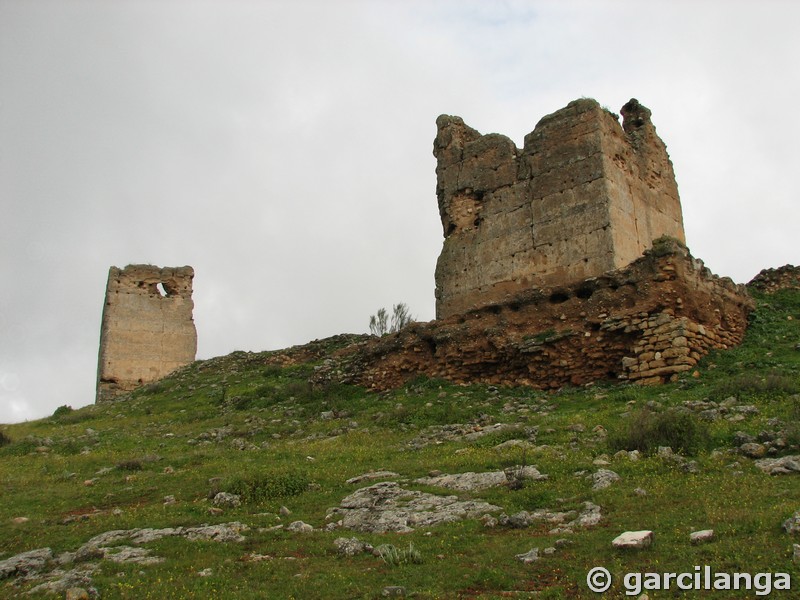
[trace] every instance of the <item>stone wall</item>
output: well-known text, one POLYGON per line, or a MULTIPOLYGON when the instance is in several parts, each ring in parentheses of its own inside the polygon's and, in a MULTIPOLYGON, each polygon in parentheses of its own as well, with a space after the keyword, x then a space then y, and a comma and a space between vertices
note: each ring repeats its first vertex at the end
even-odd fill
POLYGON ((433 154, 437 157, 437 196, 445 239, 435 272, 437 319, 504 301, 522 291, 547 286, 568 284, 626 266, 643 254, 656 238, 666 235, 685 242, 680 203, 672 165, 651 121, 649 110, 632 99, 622 108, 623 122, 592 99, 581 99, 540 120, 519 150, 509 138, 498 134, 482 135, 455 116, 439 116, 433 154))
POLYGON ((342 350, 317 370, 316 381, 332 380, 359 384, 378 391, 398 386, 419 373, 456 382, 525 385, 546 390, 604 380, 619 380, 651 384, 665 382, 693 369, 699 359, 713 348, 728 348, 741 342, 753 304, 744 287, 713 275, 677 241, 665 238, 628 267, 567 285, 528 290, 510 299, 429 323, 416 323, 401 332, 366 341, 342 350))
POLYGON ((778 268, 763 269, 759 274, 748 283, 748 287, 766 293, 773 293, 782 289, 800 289, 800 267, 788 264, 778 268))
POLYGON ((195 360, 197 337, 193 320, 192 281, 194 274, 192 267, 161 268, 150 265, 130 265, 122 269, 110 267, 101 327, 96 402, 111 400, 144 384, 158 380, 178 368, 195 360))

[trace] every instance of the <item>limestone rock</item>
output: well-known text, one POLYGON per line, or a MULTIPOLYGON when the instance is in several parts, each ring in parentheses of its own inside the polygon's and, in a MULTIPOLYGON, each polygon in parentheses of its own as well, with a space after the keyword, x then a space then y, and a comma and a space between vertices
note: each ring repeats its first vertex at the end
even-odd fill
POLYGON ((540 480, 547 479, 547 476, 542 474, 533 465, 523 467, 513 467, 505 471, 485 472, 481 473, 469 472, 457 474, 446 474, 434 477, 425 477, 416 479, 415 483, 437 487, 441 487, 458 491, 475 491, 506 484, 513 478, 532 480, 540 480))
POLYGON ((800 455, 793 455, 779 458, 766 458, 754 461, 755 466, 764 472, 770 475, 782 475, 800 473, 800 455))
POLYGON ((374 549, 372 545, 362 541, 357 538, 354 537, 350 538, 337 538, 334 543, 338 553, 345 556, 352 557, 362 553, 372 553, 374 549))
POLYGON ((241 500, 239 495, 225 492, 218 492, 214 497, 212 502, 214 506, 221 507, 239 507, 241 504, 241 500))
POLYGON ((646 530, 639 531, 631 531, 625 532, 616 537, 612 542, 612 546, 615 548, 634 549, 640 549, 649 547, 654 542, 654 535, 652 531, 646 530))
POLYGON ((762 444, 754 442, 744 443, 739 447, 739 451, 744 455, 751 458, 762 458, 766 455, 767 451, 766 447, 762 444))
POLYGON ((620 480, 621 478, 616 472, 606 469, 600 469, 591 476, 593 483, 592 490, 601 490, 609 487, 614 483, 620 480))
POLYGON ((351 478, 346 481, 347 484, 358 484, 367 481, 371 481, 381 479, 391 479, 400 477, 400 474, 390 471, 380 470, 382 471, 373 471, 351 478))
POLYGON ((341 516, 342 526, 357 531, 382 533, 391 531, 404 533, 412 531, 417 527, 431 526, 444 522, 451 522, 469 518, 477 518, 485 514, 500 511, 500 507, 481 501, 462 501, 456 496, 442 496, 404 489, 394 482, 382 482, 360 489, 343 499, 339 507, 328 510, 331 516, 341 516))
POLYGON ((793 516, 786 520, 783 524, 783 529, 789 534, 795 534, 800 533, 800 511, 796 511, 793 516))
POLYGON ((690 535, 690 542, 694 545, 706 543, 711 541, 715 538, 714 530, 709 529, 707 530, 703 530, 692 532, 690 535))
POLYGON ((537 547, 532 549, 526 553, 515 555, 515 558, 519 561, 525 564, 529 564, 539 560, 539 548, 537 547))
POLYGON ((298 520, 291 523, 286 527, 286 530, 295 533, 310 533, 314 531, 314 527, 302 521, 298 520))
POLYGON ((0 561, 0 580, 13 576, 36 573, 44 569, 48 562, 54 558, 53 551, 49 548, 41 548, 18 554, 4 560, 0 561))

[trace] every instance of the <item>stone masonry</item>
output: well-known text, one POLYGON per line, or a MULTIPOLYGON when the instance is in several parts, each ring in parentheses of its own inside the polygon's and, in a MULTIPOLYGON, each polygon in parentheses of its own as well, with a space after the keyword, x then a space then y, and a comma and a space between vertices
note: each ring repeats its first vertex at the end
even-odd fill
POLYGON ((436 268, 436 314, 439 319, 508 300, 521 291, 555 285, 565 285, 621 268, 633 262, 661 236, 669 236, 685 244, 681 207, 672 166, 664 145, 650 119, 650 111, 632 98, 622 109, 623 122, 592 99, 580 99, 541 119, 519 150, 509 138, 498 134, 483 135, 466 125, 461 118, 443 115, 437 119, 438 132, 433 146, 437 164, 437 194, 445 241, 436 268))
POLYGON ((194 271, 189 266, 160 268, 152 265, 130 265, 122 269, 110 267, 101 327, 96 402, 112 400, 143 385, 160 379, 176 369, 195 360, 197 336, 193 319, 192 282, 194 271))
POLYGON ((414 323, 397 333, 370 339, 342 349, 318 369, 314 379, 320 383, 329 380, 359 384, 378 391, 400 386, 419 373, 460 383, 482 382, 487 384, 526 385, 541 389, 551 389, 611 379, 647 384, 668 382, 693 369, 701 357, 712 349, 724 349, 740 343, 746 330, 748 313, 755 307, 743 286, 713 275, 679 241, 663 237, 643 256, 626 267, 567 285, 551 286, 523 292, 508 301, 484 306, 470 312, 427 323, 414 323))

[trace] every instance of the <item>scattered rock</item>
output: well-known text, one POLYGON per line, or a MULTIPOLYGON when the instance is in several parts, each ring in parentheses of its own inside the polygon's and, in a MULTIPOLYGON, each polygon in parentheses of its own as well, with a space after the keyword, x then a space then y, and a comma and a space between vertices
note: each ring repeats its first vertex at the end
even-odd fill
POLYGON ((125 564, 130 564, 151 565, 163 562, 164 558, 149 555, 151 551, 147 549, 127 546, 118 546, 111 548, 102 548, 102 558, 116 563, 125 564))
POLYGON ((778 458, 766 458, 754 461, 755 466, 764 472, 770 475, 783 475, 796 473, 800 473, 800 455, 794 455, 778 458))
POLYGON ((334 542, 338 553, 345 556, 352 557, 362 553, 372 553, 374 549, 372 545, 362 541, 357 538, 354 537, 350 538, 337 538, 334 542))
POLYGON ((95 564, 86 564, 67 571, 56 569, 45 575, 47 581, 34 587, 27 592, 30 595, 41 593, 64 595, 66 596, 67 590, 74 589, 85 589, 90 597, 99 597, 97 591, 91 586, 92 582, 91 578, 93 574, 99 567, 95 564))
POLYGON ((174 495, 168 495, 163 498, 163 504, 166 505, 171 505, 176 504, 176 499, 174 495))
POLYGON ((498 521, 500 525, 516 528, 527 528, 537 521, 543 521, 558 526, 548 532, 553 535, 567 533, 572 533, 574 529, 593 526, 599 523, 602 518, 600 507, 590 502, 584 502, 584 509, 578 514, 574 511, 561 512, 544 509, 538 509, 532 512, 521 511, 510 516, 503 514, 499 516, 498 521))
POLYGON ((601 490, 609 487, 614 483, 620 480, 621 478, 618 474, 613 471, 606 469, 600 469, 591 476, 593 483, 592 490, 601 490))
POLYGON ((17 524, 22 524, 27 523, 30 519, 27 517, 16 517, 11 519, 12 523, 17 524))
POLYGON ((214 497, 212 502, 215 506, 220 507, 229 507, 233 508, 241 506, 241 500, 239 495, 225 492, 218 492, 214 497))
POLYGON ((295 533, 310 533, 314 531, 313 526, 302 521, 297 521, 290 523, 286 528, 286 530, 295 533))
POLYGON ((640 549, 649 547, 654 542, 654 535, 652 531, 646 530, 640 531, 631 531, 625 532, 616 537, 612 542, 612 546, 615 548, 640 549))
POLYGON ((694 545, 706 543, 712 541, 714 538, 714 530, 709 529, 707 530, 703 530, 692 532, 690 535, 690 542, 694 545))
POLYGON ((525 564, 529 564, 535 562, 539 559, 539 548, 535 547, 526 553, 515 555, 515 558, 519 561, 525 564))
POLYGON ((379 479, 391 479, 400 477, 400 474, 390 471, 381 470, 379 471, 373 471, 351 478, 346 481, 347 484, 356 484, 379 479))
POLYGON ((380 594, 384 597, 396 598, 397 597, 404 597, 407 595, 407 591, 405 587, 401 586, 385 586, 380 594))
POLYGON ((214 571, 210 568, 205 568, 197 573, 198 576, 203 577, 208 577, 212 575, 214 571))
POLYGON ((289 516, 291 513, 290 509, 285 506, 281 506, 279 510, 279 513, 282 517, 289 516))
POLYGON ((482 516, 480 520, 484 525, 484 527, 489 528, 495 528, 498 524, 498 519, 491 515, 487 514, 482 516))
POLYGON ((647 495, 647 491, 644 489, 640 487, 638 487, 634 489, 634 493, 637 495, 641 496, 645 496, 647 495))
POLYGON ((783 529, 789 534, 795 534, 800 533, 800 511, 796 511, 793 516, 786 520, 783 524, 783 529))
POLYGON ((514 479, 544 480, 548 476, 541 474, 534 466, 519 466, 500 471, 478 473, 470 472, 450 475, 446 474, 434 477, 425 477, 414 480, 416 483, 460 491, 476 491, 505 484, 514 479))
POLYGON ((27 575, 39 572, 45 568, 48 562, 54 558, 51 548, 43 548, 21 553, 1 561, 0 562, 0 580, 13 576, 22 575, 27 575))
POLYGON ((500 511, 500 507, 481 501, 462 501, 456 496, 443 496, 404 489, 395 482, 382 482, 358 490, 342 500, 340 507, 329 509, 329 515, 340 516, 342 526, 349 529, 367 532, 409 532, 420 526, 431 526, 444 522, 451 522, 469 518, 477 518, 488 513, 500 511))
POLYGON ((767 452, 767 448, 763 444, 755 442, 743 443, 739 448, 740 453, 747 457, 756 459, 763 458, 767 452))
POLYGON ((90 596, 88 591, 83 588, 73 587, 66 590, 65 596, 65 600, 90 600, 90 596))

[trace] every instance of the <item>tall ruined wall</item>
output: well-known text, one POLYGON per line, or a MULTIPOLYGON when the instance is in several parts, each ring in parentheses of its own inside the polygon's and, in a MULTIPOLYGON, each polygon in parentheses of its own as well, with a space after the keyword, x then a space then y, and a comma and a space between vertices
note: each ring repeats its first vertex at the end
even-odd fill
POLYGON ((747 327, 747 317, 754 305, 743 286, 734 284, 731 280, 714 276, 676 240, 658 239, 653 249, 627 267, 568 285, 528 290, 507 301, 428 323, 415 323, 399 332, 350 346, 316 370, 316 381, 334 380, 355 383, 380 391, 402 385, 410 378, 422 374, 461 383, 479 382, 551 389, 605 380, 620 380, 649 384, 666 382, 692 369, 710 349, 731 347, 740 343, 747 327))
POLYGON ((650 111, 633 99, 622 108, 623 123, 592 99, 581 99, 540 120, 519 150, 509 138, 498 134, 481 135, 457 117, 440 115, 433 153, 437 159, 437 194, 445 241, 436 268, 436 306, 439 319, 503 301, 524 290, 574 282, 626 266, 639 257, 655 239, 665 235, 685 242, 682 215, 675 177, 666 149, 650 120, 650 111))
POLYGON ((122 269, 110 267, 101 327, 96 402, 111 400, 144 384, 158 380, 178 368, 195 360, 197 337, 193 320, 192 281, 194 274, 192 267, 161 268, 150 265, 130 265, 122 269))

